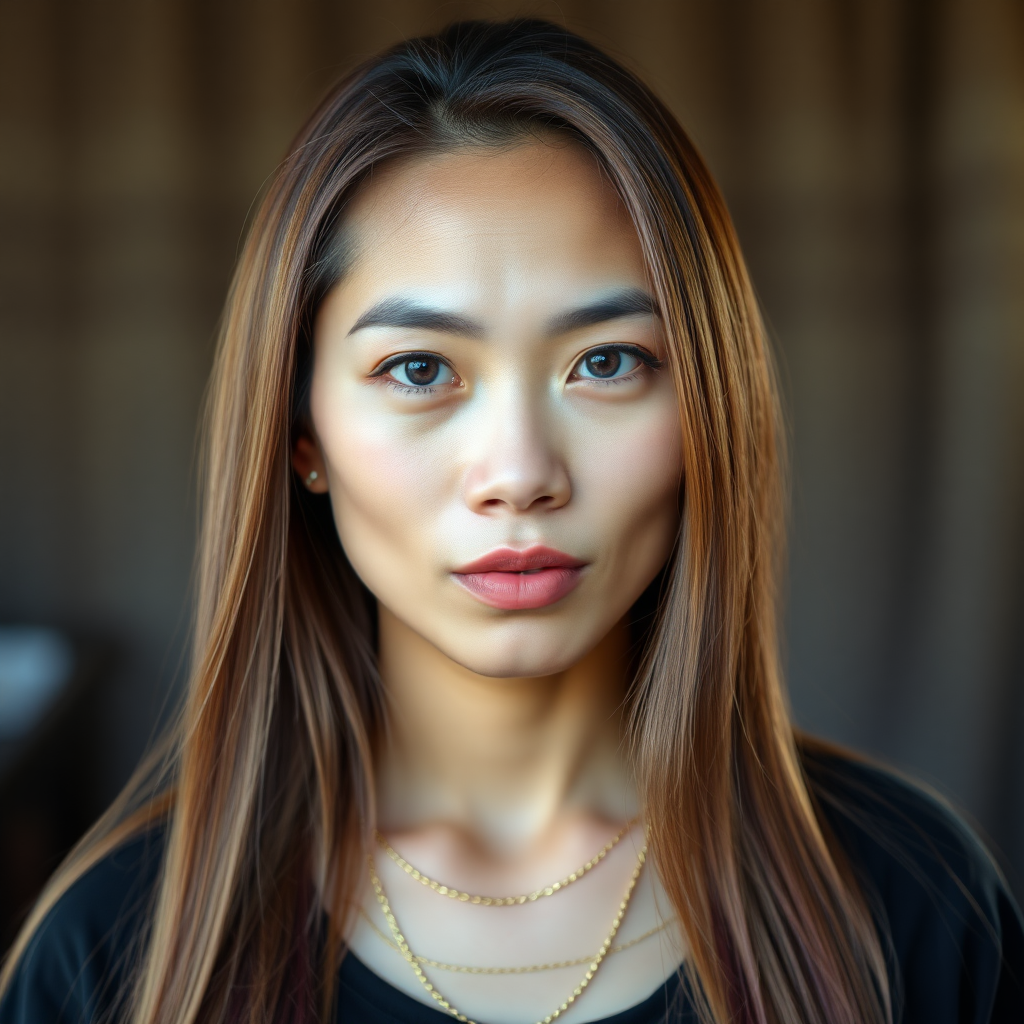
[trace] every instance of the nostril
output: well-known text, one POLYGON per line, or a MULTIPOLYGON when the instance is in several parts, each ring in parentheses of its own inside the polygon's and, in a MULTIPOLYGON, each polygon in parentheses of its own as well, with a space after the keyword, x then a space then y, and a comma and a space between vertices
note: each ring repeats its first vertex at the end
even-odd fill
MULTIPOLYGON (((479 504, 479 508, 494 508, 511 505, 514 507, 520 507, 504 498, 495 497, 482 500, 479 504)), ((550 495, 543 495, 529 502, 529 508, 548 507, 557 504, 555 497, 550 495)))
POLYGON ((569 500, 571 489, 565 467, 554 461, 543 463, 539 460, 525 462, 521 460, 513 464, 489 465, 485 462, 471 468, 464 483, 464 498, 469 506, 479 512, 498 514, 506 510, 518 512, 535 511, 551 511, 559 508, 569 500))

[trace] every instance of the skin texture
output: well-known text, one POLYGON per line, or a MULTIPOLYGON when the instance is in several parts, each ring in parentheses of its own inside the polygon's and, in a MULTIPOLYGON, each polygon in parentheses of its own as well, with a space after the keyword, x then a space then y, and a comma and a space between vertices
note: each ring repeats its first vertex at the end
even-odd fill
MULTIPOLYGON (((666 562, 677 535, 682 474, 679 411, 671 379, 656 364, 665 354, 660 318, 642 309, 586 325, 566 323, 564 314, 611 298, 648 293, 643 259, 632 223, 590 155, 572 143, 552 137, 497 149, 471 148, 397 163, 377 171, 346 210, 345 230, 354 254, 346 273, 322 305, 316 322, 311 435, 297 442, 293 465, 312 491, 329 492, 339 536, 353 566, 380 604, 380 669, 391 719, 377 758, 378 820, 394 846, 422 871, 459 888, 496 895, 529 891, 576 869, 637 813, 621 742, 629 609, 666 562), (585 563, 575 590, 544 608, 506 610, 484 604, 452 572, 498 547, 522 550, 541 543, 585 563), (425 326, 358 325, 379 304, 399 300, 445 313, 425 326), (620 365, 612 379, 596 379, 587 355, 618 344, 620 365), (417 379, 411 363, 388 367, 395 356, 411 353, 436 358, 417 379), (437 367, 429 386, 416 384, 437 367)), ((486 908, 455 903, 421 887, 380 855, 378 870, 413 952, 448 962, 509 965, 568 959, 594 952, 608 931, 644 837, 638 825, 594 872, 554 897, 521 907, 486 908)), ((432 972, 437 986, 462 1012, 494 1024, 543 1018, 578 985, 585 966, 518 977, 482 977, 432 972)), ((678 937, 670 930, 608 960, 583 998, 563 1018, 569 1024, 615 1013, 645 998, 680 961, 678 937)), ((429 1003, 406 963, 359 922, 351 938, 353 951, 391 983, 429 1003)), ((647 870, 622 927, 620 942, 658 924, 659 885, 647 870)), ((368 886, 365 911, 387 928, 368 886)))

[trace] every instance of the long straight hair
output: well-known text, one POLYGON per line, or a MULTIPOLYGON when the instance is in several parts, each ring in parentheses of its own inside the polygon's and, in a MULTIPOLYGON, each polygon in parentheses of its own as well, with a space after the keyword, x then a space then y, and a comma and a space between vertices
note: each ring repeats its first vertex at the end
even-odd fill
POLYGON ((726 1024, 885 1024, 891 1017, 883 951, 864 900, 809 791, 783 694, 777 645, 776 594, 783 534, 778 400, 761 320, 726 207, 701 158, 670 112, 635 76, 583 39, 547 21, 460 22, 434 37, 410 40, 365 63, 333 89, 301 130, 255 217, 230 290, 206 407, 200 549, 191 682, 177 730, 56 874, 7 961, 0 991, 45 913, 79 876, 128 836, 162 822, 166 849, 145 943, 123 1010, 133 1024, 325 1019, 373 823, 372 739, 381 720, 372 601, 343 554, 325 498, 308 495, 295 481, 289 453, 303 416, 311 367, 311 326, 318 304, 344 270, 339 231, 347 201, 372 169, 386 160, 474 145, 502 145, 556 131, 588 149, 601 164, 634 222, 666 329, 670 370, 678 393, 685 461, 683 522, 632 692, 631 741, 652 857, 688 941, 687 972, 704 1021, 726 1024))

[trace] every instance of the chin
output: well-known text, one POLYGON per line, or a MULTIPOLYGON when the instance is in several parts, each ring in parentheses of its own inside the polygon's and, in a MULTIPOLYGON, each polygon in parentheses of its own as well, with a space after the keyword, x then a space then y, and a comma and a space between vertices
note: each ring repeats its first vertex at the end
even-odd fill
POLYGON ((562 629, 552 630, 550 623, 536 629, 516 622, 512 628, 486 629, 465 628, 456 641, 437 643, 438 648, 448 657, 470 671, 486 677, 499 678, 533 678, 554 675, 567 670, 580 661, 601 640, 601 634, 596 634, 590 642, 581 642, 581 632, 576 624, 568 624, 562 629))

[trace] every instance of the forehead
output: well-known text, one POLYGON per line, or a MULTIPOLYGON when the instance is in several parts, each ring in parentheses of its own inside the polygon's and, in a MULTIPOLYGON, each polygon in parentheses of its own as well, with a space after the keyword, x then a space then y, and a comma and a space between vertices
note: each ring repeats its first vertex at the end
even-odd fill
POLYGON ((645 275, 639 241, 628 213, 592 155, 572 141, 557 139, 550 141, 533 140, 505 148, 472 148, 404 159, 380 168, 361 188, 346 211, 345 228, 353 257, 346 280, 361 291, 376 281, 386 288, 426 286, 462 291, 472 282, 487 289, 536 286, 539 278, 570 285, 575 278, 589 286, 622 283, 642 284, 645 275))

